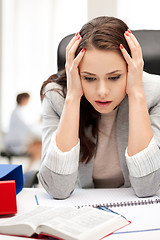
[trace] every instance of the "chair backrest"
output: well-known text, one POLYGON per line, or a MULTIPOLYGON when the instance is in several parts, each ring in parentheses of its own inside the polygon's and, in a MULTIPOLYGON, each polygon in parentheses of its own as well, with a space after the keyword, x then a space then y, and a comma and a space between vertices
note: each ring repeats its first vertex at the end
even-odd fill
POLYGON ((132 32, 135 35, 141 46, 143 55, 144 63, 144 71, 148 72, 149 73, 156 74, 160 75, 160 30, 136 30, 132 32))
MULTIPOLYGON (((156 74, 160 75, 160 30, 134 30, 133 33, 135 35, 141 46, 143 55, 144 63, 144 71, 148 72, 149 73, 156 74)), ((58 46, 57 59, 58 71, 64 69, 65 65, 65 61, 66 56, 65 55, 66 47, 74 35, 75 34, 70 34, 62 39, 58 46)))
POLYGON ((68 35, 61 40, 58 46, 57 57, 57 65, 58 71, 59 71, 65 68, 66 56, 66 48, 68 44, 75 34, 71 34, 69 35, 68 35))

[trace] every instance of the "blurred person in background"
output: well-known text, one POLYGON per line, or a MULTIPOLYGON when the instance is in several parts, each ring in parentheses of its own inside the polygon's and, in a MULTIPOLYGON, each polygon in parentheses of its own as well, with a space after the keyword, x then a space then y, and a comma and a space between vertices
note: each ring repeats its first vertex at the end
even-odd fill
POLYGON ((10 120, 9 129, 6 135, 5 144, 6 150, 10 152, 18 155, 26 153, 28 156, 29 154, 30 161, 28 166, 27 171, 31 169, 32 166, 35 161, 40 160, 41 154, 41 125, 40 123, 36 124, 31 124, 27 117, 32 117, 28 115, 27 109, 30 99, 30 94, 26 92, 17 95, 16 100, 17 104, 16 108, 12 112, 10 120))

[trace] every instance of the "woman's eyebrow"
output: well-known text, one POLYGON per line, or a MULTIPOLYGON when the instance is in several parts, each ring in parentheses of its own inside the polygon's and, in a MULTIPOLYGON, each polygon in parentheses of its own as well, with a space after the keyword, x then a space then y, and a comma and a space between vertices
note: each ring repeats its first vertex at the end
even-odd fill
POLYGON ((85 71, 84 71, 80 73, 82 74, 95 75, 96 75, 96 74, 85 71))
POLYGON ((106 74, 107 75, 112 75, 110 74, 120 73, 122 71, 120 70, 115 70, 106 74))
MULTIPOLYGON (((116 73, 120 73, 122 71, 120 70, 115 70, 113 71, 105 74, 108 75, 115 74, 116 73)), ((82 74, 95 75, 97 74, 95 74, 90 72, 84 71, 80 73, 82 74)))

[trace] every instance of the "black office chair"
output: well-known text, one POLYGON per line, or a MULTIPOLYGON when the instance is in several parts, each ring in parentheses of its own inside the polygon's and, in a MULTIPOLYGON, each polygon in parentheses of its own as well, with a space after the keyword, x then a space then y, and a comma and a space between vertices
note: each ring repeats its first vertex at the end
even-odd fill
POLYGON ((75 34, 71 34, 69 35, 68 35, 61 40, 58 46, 57 55, 57 65, 58 71, 63 70, 65 66, 66 58, 66 48, 68 44, 75 34))
POLYGON ((132 32, 135 35, 141 46, 143 55, 144 63, 144 71, 148 72, 149 73, 156 74, 160 75, 160 30, 136 30, 132 32))
MULTIPOLYGON (((135 35, 141 46, 143 55, 144 63, 144 71, 145 71, 152 74, 156 74, 160 75, 160 30, 134 30, 133 33, 135 35)), ((65 65, 65 61, 66 56, 65 55, 66 47, 72 38, 73 38, 74 34, 71 34, 63 38, 59 44, 57 54, 57 64, 58 70, 60 70, 64 69, 65 65)))

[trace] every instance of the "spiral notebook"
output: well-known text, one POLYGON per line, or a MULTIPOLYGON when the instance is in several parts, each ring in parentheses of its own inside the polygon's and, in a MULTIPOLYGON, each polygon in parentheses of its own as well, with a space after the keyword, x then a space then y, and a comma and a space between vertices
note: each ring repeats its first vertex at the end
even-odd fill
POLYGON ((36 198, 37 204, 41 205, 54 206, 61 206, 65 205, 70 206, 74 206, 80 208, 80 207, 89 206, 95 207, 100 206, 105 206, 109 208, 116 207, 132 206, 145 205, 149 205, 158 204, 160 203, 160 199, 157 195, 152 197, 142 198, 138 198, 135 194, 132 188, 117 188, 113 189, 77 189, 73 192, 69 198, 62 200, 58 200, 54 199, 47 193, 41 189, 37 192, 36 198))

